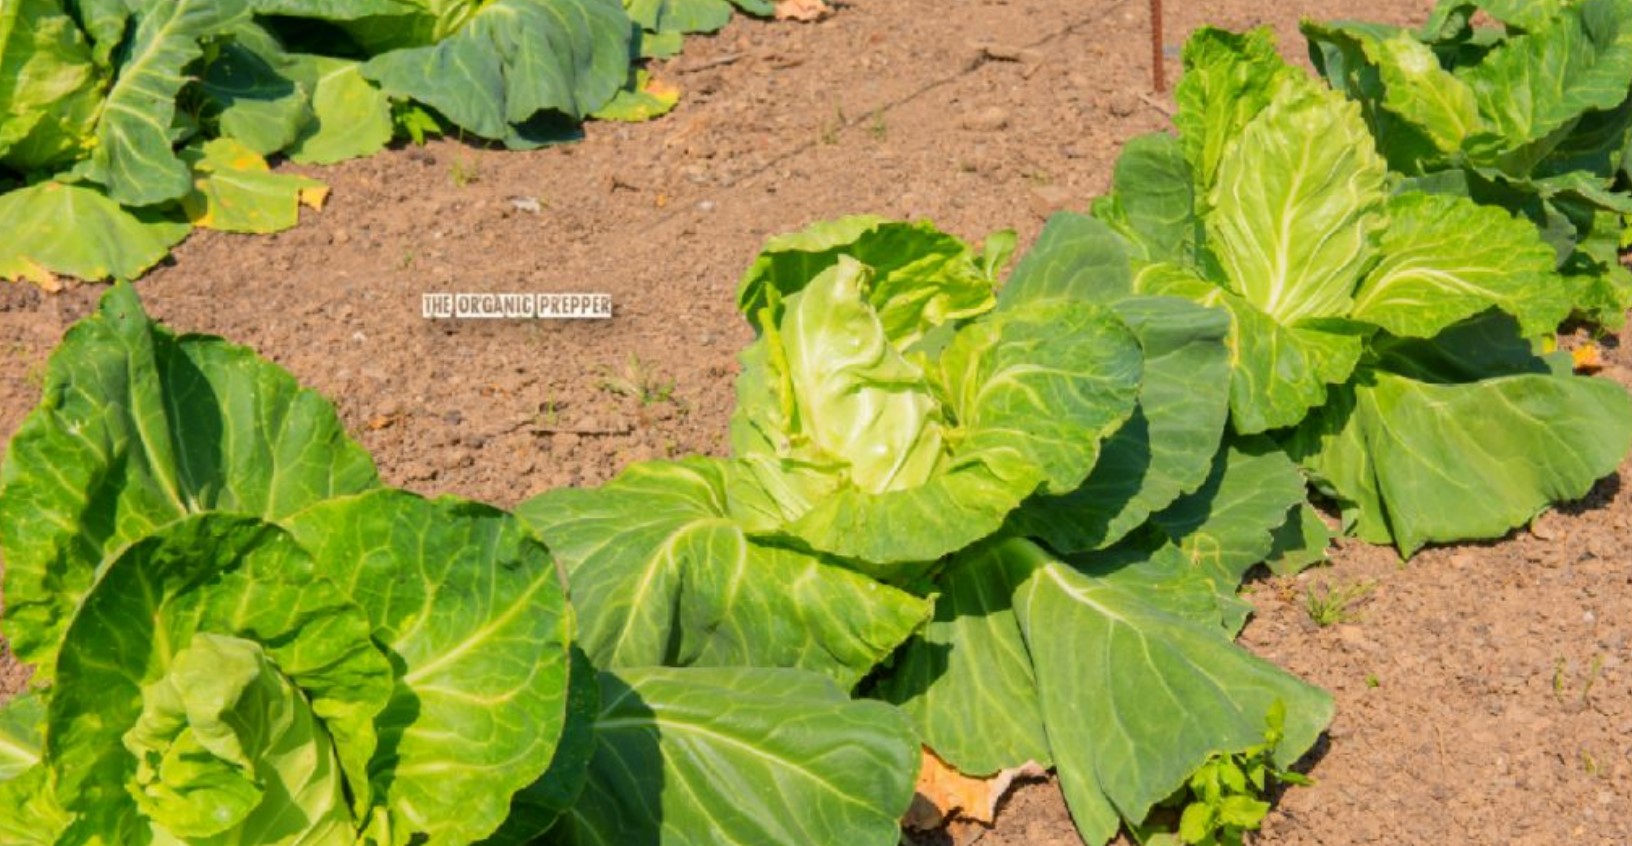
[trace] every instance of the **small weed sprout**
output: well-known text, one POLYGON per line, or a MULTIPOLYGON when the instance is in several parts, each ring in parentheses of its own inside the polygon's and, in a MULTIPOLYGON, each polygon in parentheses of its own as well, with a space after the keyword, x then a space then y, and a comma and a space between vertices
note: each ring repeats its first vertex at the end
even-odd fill
POLYGON ((460 158, 451 163, 449 172, 450 180, 457 187, 465 187, 480 180, 480 168, 474 160, 460 158))
POLYGON ((1175 794, 1162 804, 1169 808, 1181 808, 1176 832, 1163 832, 1154 827, 1142 831, 1141 842, 1175 842, 1197 846, 1242 846, 1245 833, 1259 828, 1270 807, 1265 799, 1276 782, 1291 785, 1308 785, 1313 783, 1303 774, 1278 769, 1273 762, 1274 753, 1284 736, 1285 704, 1277 699, 1268 712, 1264 742, 1233 754, 1216 755, 1203 764, 1175 794))
POLYGON ((840 133, 847 123, 847 118, 840 104, 835 102, 833 115, 831 120, 822 126, 819 138, 821 144, 831 146, 838 144, 840 133))
POLYGON ((660 381, 635 354, 631 353, 621 374, 613 374, 609 368, 603 369, 603 376, 597 385, 600 389, 619 396, 636 398, 643 406, 663 402, 675 402, 674 396, 675 384, 674 380, 660 381))
POLYGON ((883 141, 887 139, 888 133, 888 127, 886 122, 885 113, 882 108, 876 108, 872 114, 869 131, 873 138, 878 141, 883 141))
POLYGON ((1310 619, 1318 626, 1322 628, 1341 623, 1352 622, 1358 619, 1353 607, 1368 596, 1377 587, 1375 582, 1368 581, 1341 585, 1326 585, 1318 592, 1312 588, 1306 590, 1304 597, 1304 608, 1310 619))

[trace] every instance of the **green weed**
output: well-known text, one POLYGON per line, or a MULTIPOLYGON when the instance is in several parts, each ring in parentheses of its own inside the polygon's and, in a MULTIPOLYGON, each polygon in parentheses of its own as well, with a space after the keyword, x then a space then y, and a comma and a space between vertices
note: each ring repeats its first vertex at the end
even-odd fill
POLYGON ((833 115, 831 120, 823 124, 819 136, 820 143, 827 146, 838 145, 840 134, 847 123, 847 118, 840 104, 835 101, 833 115))
POLYGON ((635 398, 643 405, 675 401, 673 394, 676 386, 673 380, 661 381, 654 376, 635 354, 631 353, 621 373, 615 374, 608 368, 603 368, 603 376, 598 384, 599 388, 615 395, 635 398))
POLYGON ((480 180, 480 168, 474 160, 459 158, 451 164, 449 174, 451 182, 458 187, 464 187, 480 180))
POLYGON ((1257 830, 1271 806, 1264 799, 1276 782, 1294 785, 1307 785, 1312 782, 1303 774, 1277 769, 1273 760, 1275 751, 1284 737, 1285 704, 1278 700, 1269 708, 1264 742, 1234 754, 1216 755, 1203 764, 1177 793, 1163 804, 1170 808, 1181 806, 1176 832, 1160 832, 1160 825, 1142 828, 1140 842, 1177 842, 1194 846, 1242 846, 1245 832, 1257 830))
POLYGON ((1313 588, 1305 589, 1304 608, 1310 619, 1319 627, 1326 627, 1359 619, 1352 607, 1368 596, 1377 587, 1375 582, 1368 581, 1341 585, 1326 585, 1318 592, 1313 588))

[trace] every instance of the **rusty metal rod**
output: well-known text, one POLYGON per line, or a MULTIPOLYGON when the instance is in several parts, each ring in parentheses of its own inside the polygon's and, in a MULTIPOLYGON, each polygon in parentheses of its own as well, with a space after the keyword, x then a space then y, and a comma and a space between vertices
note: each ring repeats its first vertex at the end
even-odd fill
POLYGON ((1166 88, 1164 60, 1162 17, 1162 5, 1161 0, 1150 0, 1152 63, 1152 72, 1155 91, 1159 93, 1164 93, 1166 88))

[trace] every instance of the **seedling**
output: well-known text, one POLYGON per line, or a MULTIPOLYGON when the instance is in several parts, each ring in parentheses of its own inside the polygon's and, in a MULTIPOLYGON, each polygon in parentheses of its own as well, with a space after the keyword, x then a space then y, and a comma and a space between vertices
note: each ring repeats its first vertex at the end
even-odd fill
POLYGON ((540 420, 544 426, 552 428, 558 426, 560 421, 560 412, 562 404, 559 401, 553 400, 547 400, 540 405, 540 420))
POLYGON ((1339 623, 1352 622, 1358 618, 1352 607, 1368 596, 1376 588, 1376 583, 1368 581, 1339 585, 1329 585, 1322 587, 1318 593, 1312 588, 1306 590, 1304 600, 1305 611, 1316 625, 1323 628, 1339 623))
POLYGON ((819 137, 820 142, 824 145, 830 146, 838 144, 840 133, 847 123, 847 119, 841 105, 835 102, 832 119, 823 125, 819 137))
POLYGON ((471 159, 459 158, 454 161, 450 167, 450 179, 455 186, 463 187, 480 180, 479 166, 471 159))
POLYGON ((443 134, 443 128, 432 114, 411 101, 402 100, 392 102, 392 118, 394 135, 399 138, 405 138, 420 147, 425 144, 427 137, 443 134))
MULTIPOLYGON (((1602 656, 1594 655, 1588 667, 1586 676, 1577 702, 1583 707, 1589 704, 1590 694, 1602 670, 1603 664, 1602 656)), ((1552 686, 1555 700, 1561 703, 1565 702, 1567 685, 1566 676, 1568 661, 1563 657, 1558 657, 1555 661, 1552 686)))
POLYGON ((1146 844, 1191 844, 1195 846, 1241 846, 1245 832, 1258 830, 1271 805, 1265 799, 1275 783, 1306 785, 1313 783, 1305 775, 1276 768, 1273 761, 1274 752, 1284 736, 1285 703, 1277 699, 1269 710, 1264 742, 1233 754, 1215 755, 1199 768, 1180 791, 1165 804, 1171 807, 1183 804, 1176 832, 1161 832, 1153 826, 1139 830, 1139 839, 1146 844))
POLYGON ((621 374, 615 374, 608 368, 603 368, 603 376, 598 384, 599 388, 615 395, 636 398, 643 406, 662 402, 674 402, 674 391, 676 386, 674 380, 660 381, 647 368, 637 355, 631 353, 621 374))
POLYGON ((872 136, 875 140, 882 141, 886 140, 888 135, 888 127, 886 122, 884 110, 880 108, 873 110, 869 131, 872 136))

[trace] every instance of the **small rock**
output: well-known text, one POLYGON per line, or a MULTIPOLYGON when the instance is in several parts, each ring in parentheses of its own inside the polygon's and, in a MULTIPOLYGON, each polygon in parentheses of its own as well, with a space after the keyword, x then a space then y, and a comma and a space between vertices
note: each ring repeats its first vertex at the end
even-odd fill
POLYGON ((463 468, 472 465, 474 460, 469 451, 463 448, 444 447, 439 459, 442 470, 449 471, 463 468))
POLYGON ((348 230, 342 228, 334 230, 331 235, 331 239, 334 244, 346 244, 351 240, 351 236, 348 230))
POLYGON ((990 106, 963 116, 963 126, 968 129, 979 131, 998 131, 1004 129, 1009 125, 1010 113, 1005 109, 995 106, 990 106))
POLYGON ((1544 519, 1536 519, 1529 527, 1530 534, 1541 541, 1552 541, 1560 538, 1560 533, 1552 520, 1544 519))
POLYGON ((1070 205, 1073 199, 1072 191, 1062 186, 1054 185, 1044 185, 1032 189, 1029 199, 1032 209, 1039 217, 1046 218, 1070 205))
POLYGON ((1106 108, 1115 117, 1126 117, 1131 115, 1138 109, 1140 102, 1136 95, 1125 91, 1120 91, 1111 95, 1106 102, 1106 108))
POLYGON ((542 205, 537 197, 524 195, 519 195, 508 198, 509 204, 514 208, 523 212, 535 214, 540 213, 542 209, 542 205))
POLYGON ((706 212, 713 212, 717 207, 716 201, 711 200, 702 200, 697 203, 696 207, 699 211, 706 212))

